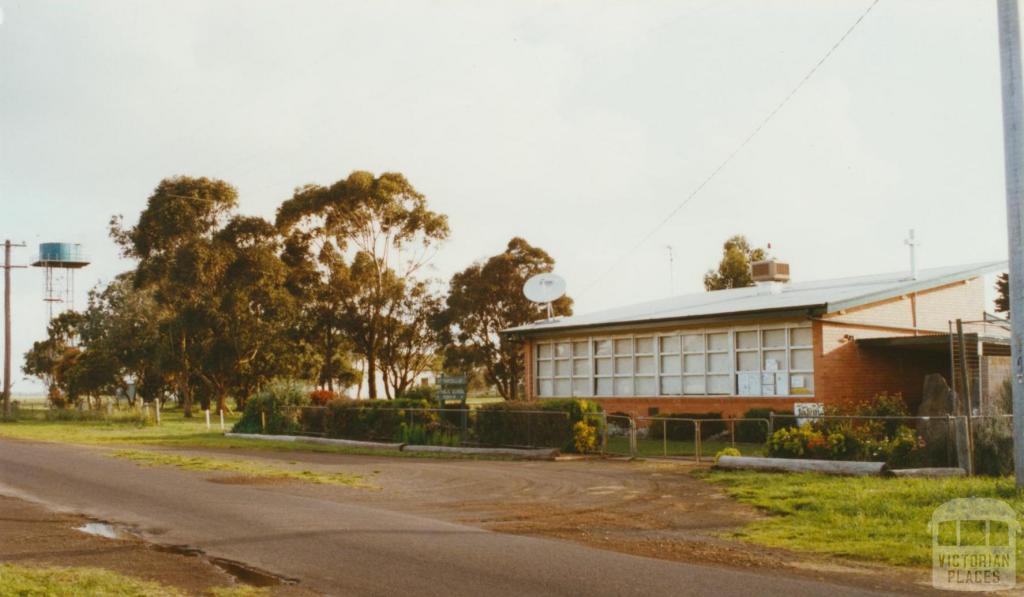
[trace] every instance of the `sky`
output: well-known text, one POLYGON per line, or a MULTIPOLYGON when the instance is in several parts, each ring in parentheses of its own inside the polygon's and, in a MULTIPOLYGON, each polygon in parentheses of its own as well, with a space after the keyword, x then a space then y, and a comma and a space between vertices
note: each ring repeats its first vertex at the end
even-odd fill
MULTIPOLYGON (((0 0, 0 236, 30 245, 13 253, 17 262, 30 262, 40 241, 81 242, 93 263, 78 273, 76 302, 84 304, 86 290, 131 267, 107 236, 109 219, 119 213, 132 224, 159 180, 172 175, 216 176, 238 187, 241 212, 272 219, 278 205, 305 183, 329 184, 357 170, 402 172, 451 223, 451 237, 438 252, 429 275, 443 281, 472 262, 501 252, 510 238, 521 236, 552 254, 580 313, 702 289, 701 275, 717 263, 724 239, 739 232, 791 264, 793 280, 810 280, 908 269, 907 229, 916 228, 922 268, 1001 259, 1007 255, 996 3, 973 0, 882 0, 795 95, 710 183, 666 221, 668 217, 797 85, 873 0, 635 0, 274 1, 82 1, 0 0)), ((13 364, 45 331, 42 272, 28 269, 13 271, 13 364)), ((16 374, 14 392, 35 391, 39 385, 16 374)))

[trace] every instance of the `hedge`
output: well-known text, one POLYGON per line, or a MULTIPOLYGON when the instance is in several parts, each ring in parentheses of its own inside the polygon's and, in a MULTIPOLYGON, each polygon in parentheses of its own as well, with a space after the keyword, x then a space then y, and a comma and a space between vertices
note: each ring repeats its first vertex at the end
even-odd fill
POLYGON ((440 426, 440 418, 437 412, 418 410, 431 408, 431 404, 425 400, 402 399, 390 400, 361 400, 340 399, 331 401, 323 408, 304 408, 299 418, 302 430, 307 433, 318 434, 335 438, 394 441, 402 441, 410 426, 435 427, 440 426))
POLYGON ((666 434, 668 440, 679 441, 693 441, 695 437, 695 426, 692 419, 700 420, 701 438, 705 439, 723 432, 727 430, 727 424, 722 421, 717 421, 713 419, 722 419, 722 413, 687 414, 661 414, 653 417, 648 428, 648 439, 665 439, 666 434), (686 420, 673 420, 675 419, 688 419, 686 420))
POLYGON ((547 447, 558 448, 566 452, 576 452, 573 426, 581 420, 594 429, 599 437, 603 432, 603 417, 588 416, 602 411, 600 406, 593 401, 568 399, 559 399, 536 402, 503 402, 482 406, 475 411, 473 430, 475 438, 482 446, 504 446, 547 447))

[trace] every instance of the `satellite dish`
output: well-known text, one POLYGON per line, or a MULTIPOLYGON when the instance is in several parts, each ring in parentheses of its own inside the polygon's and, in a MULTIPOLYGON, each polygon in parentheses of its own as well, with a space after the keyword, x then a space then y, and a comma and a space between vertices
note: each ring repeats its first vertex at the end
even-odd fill
POLYGON ((552 315, 551 303, 565 295, 566 283, 562 277, 552 273, 541 273, 533 276, 526 281, 523 288, 523 292, 527 299, 535 303, 547 304, 548 318, 551 319, 552 315))

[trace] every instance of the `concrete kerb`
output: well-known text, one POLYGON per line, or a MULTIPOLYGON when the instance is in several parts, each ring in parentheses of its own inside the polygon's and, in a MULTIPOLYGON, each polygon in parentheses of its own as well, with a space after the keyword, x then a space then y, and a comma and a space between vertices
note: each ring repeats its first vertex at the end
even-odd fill
POLYGON ((393 451, 402 451, 414 453, 444 453, 470 455, 508 456, 525 459, 554 460, 560 453, 558 449, 479 448, 469 447, 410 445, 401 443, 377 442, 301 436, 239 433, 229 433, 224 433, 225 437, 271 441, 298 442, 393 451))

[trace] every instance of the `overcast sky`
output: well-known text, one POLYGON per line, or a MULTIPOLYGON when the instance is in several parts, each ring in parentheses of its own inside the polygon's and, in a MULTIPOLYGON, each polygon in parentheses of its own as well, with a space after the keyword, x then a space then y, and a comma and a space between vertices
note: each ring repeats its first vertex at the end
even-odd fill
MULTIPOLYGON (((724 238, 741 232, 792 264, 793 279, 806 280, 907 269, 906 230, 917 228, 922 267, 1006 258, 996 2, 973 0, 882 0, 823 67, 716 179, 643 245, 631 250, 709 174, 798 82, 866 8, 871 0, 487 1, 386 2, 126 1, 59 2, 0 0, 0 235, 31 245, 14 255, 28 262, 40 241, 81 242, 94 261, 78 277, 80 305, 88 288, 130 268, 107 237, 107 221, 118 212, 132 223, 160 178, 180 174, 223 178, 239 188, 242 212, 270 217, 298 184, 332 182, 357 169, 402 172, 451 223, 452 234, 434 262, 433 276, 445 279, 469 263, 501 251, 510 237, 520 235, 553 254, 581 313, 670 294, 668 245, 675 247, 675 292, 699 292, 702 272, 715 264, 724 238)), ((14 271, 14 363, 45 330, 41 271, 14 271)), ((15 392, 33 388, 17 374, 15 392)))

